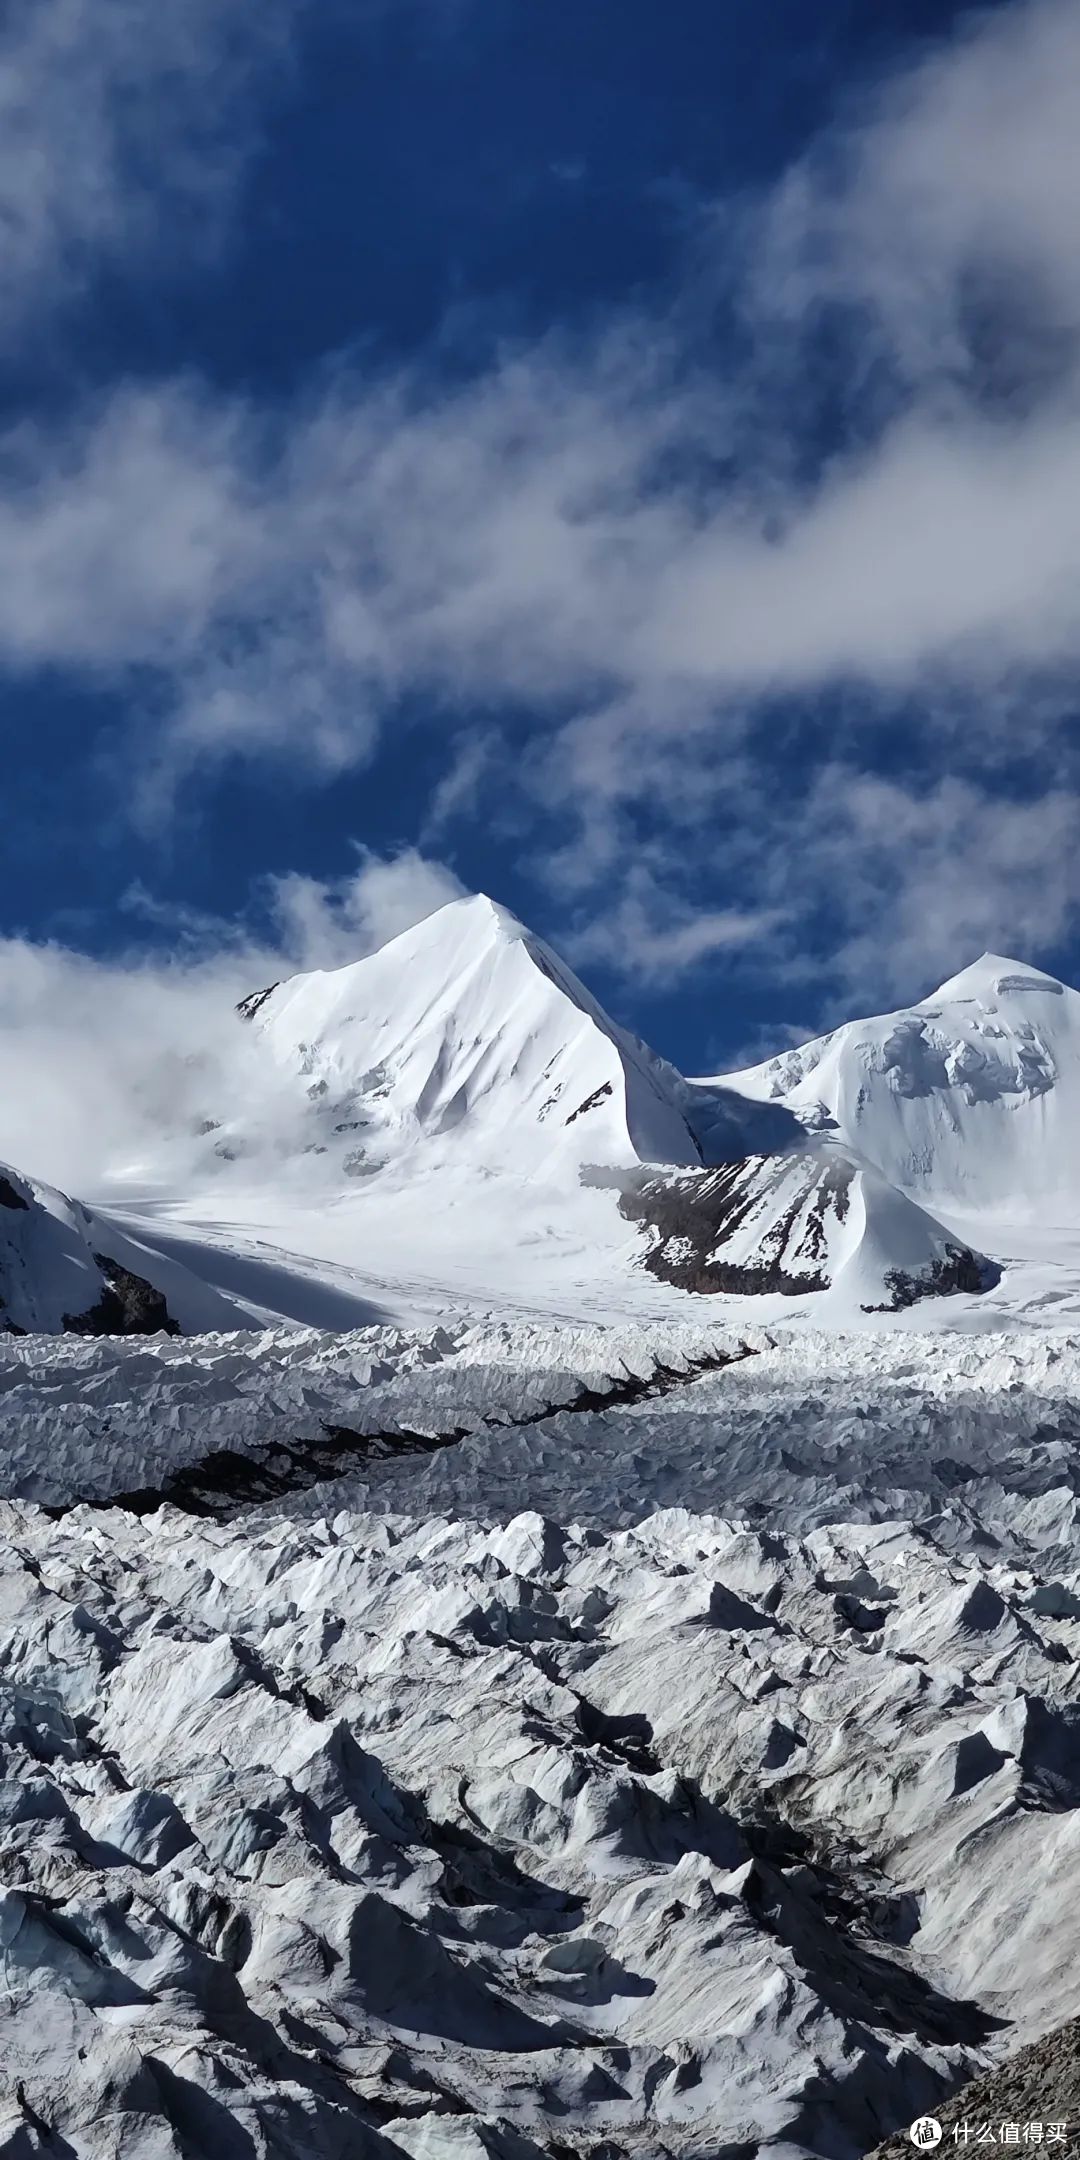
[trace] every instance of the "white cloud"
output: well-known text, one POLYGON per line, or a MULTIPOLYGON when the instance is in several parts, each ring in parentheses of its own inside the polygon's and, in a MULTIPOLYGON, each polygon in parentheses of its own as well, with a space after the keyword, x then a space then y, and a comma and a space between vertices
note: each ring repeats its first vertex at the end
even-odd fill
MULTIPOLYGON (((1036 841, 1041 829, 1063 850, 1075 824, 1071 776, 1030 773, 1030 805, 999 802, 988 760, 1045 749, 1080 660, 1080 271, 1072 226, 1080 163, 1080 0, 1029 0, 982 16, 863 101, 743 224, 748 270, 738 292, 754 347, 753 379, 705 381, 671 324, 627 319, 593 342, 553 338, 449 386, 421 368, 380 377, 349 368, 284 411, 263 413, 188 380, 119 389, 95 408, 0 440, 0 669, 61 668, 135 699, 153 785, 227 754, 285 757, 300 776, 366 758, 405 698, 437 725, 469 709, 471 730, 434 801, 432 830, 483 789, 489 726, 524 711, 549 753, 520 767, 526 790, 565 818, 558 874, 584 892, 602 874, 614 897, 579 949, 660 974, 743 948, 786 962, 782 921, 826 909, 845 989, 955 959, 958 946, 983 941, 1045 945, 1074 919, 1072 872, 1036 841), (841 744, 825 742, 800 825, 785 827, 768 791, 777 746, 761 713, 774 693, 805 699, 852 685, 886 700, 905 694, 926 783, 853 780, 841 744), (841 311, 849 355, 847 448, 807 478, 805 430, 822 308, 841 311), (659 823, 655 853, 629 871, 627 811, 637 804, 659 823), (967 727, 937 721, 950 699, 967 727)), ((61 188, 36 237, 14 194, 23 160, 0 146, 0 205, 29 265, 127 247, 153 211, 127 188, 131 139, 117 128, 112 86, 127 64, 110 28, 98 57, 84 0, 42 0, 40 17, 20 8, 6 34, 9 109, 40 81, 48 110, 56 41, 67 25, 77 62, 58 66, 58 97, 87 69, 88 181, 61 188)), ((179 68, 176 183, 186 188, 192 105, 217 27, 231 38, 232 7, 188 0, 142 50, 135 116, 158 109, 164 66, 179 68)), ((353 903, 293 886, 294 927, 350 935, 353 903)))
POLYGON ((832 475, 812 501, 793 510, 787 528, 776 537, 749 533, 729 518, 718 519, 666 572, 638 636, 643 668, 699 679, 726 693, 818 687, 848 677, 878 688, 909 687, 934 668, 976 686, 1016 666, 1068 665, 1080 655, 1080 527, 1075 508, 1080 488, 1080 439, 1071 414, 1055 412, 1017 428, 957 421, 945 427, 920 416, 897 424, 884 443, 832 475))
MULTIPOLYGON (((988 948, 1030 962, 1050 958, 1080 924, 1080 796, 1058 787, 1011 800, 976 782, 952 777, 905 782, 834 763, 819 770, 804 800, 791 802, 760 771, 752 783, 744 776, 735 819, 721 829, 666 827, 637 850, 627 845, 586 880, 591 907, 568 942, 577 962, 601 964, 629 982, 676 989, 696 974, 716 999, 711 1032, 723 1027, 728 1001, 724 983, 763 985, 793 1001, 802 1034, 889 1002, 910 1003, 988 948), (737 904, 717 909, 708 896, 717 890, 738 894, 737 904)), ((702 780, 710 802, 720 772, 702 780)))
POLYGON ((333 968, 374 951, 452 901, 464 896, 466 888, 449 868, 409 847, 388 858, 364 847, 356 872, 330 884, 296 873, 270 880, 273 912, 283 947, 300 968, 333 968))
POLYGON ((274 537, 259 530, 258 507, 245 480, 244 417, 189 385, 174 385, 168 392, 123 389, 59 432, 19 425, 0 438, 0 553, 4 588, 0 600, 0 651, 11 668, 58 667, 107 674, 153 665, 180 673, 194 665, 211 623, 236 594, 236 580, 253 580, 262 596, 274 569, 274 537))
POLYGON ((841 991, 836 1009, 850 1011, 851 999, 893 994, 906 1000, 927 990, 987 949, 1023 960, 1052 952, 1075 926, 1080 905, 1080 801, 1071 790, 1054 789, 1020 800, 1006 799, 968 781, 948 778, 920 788, 877 776, 839 771, 822 773, 803 828, 792 835, 793 854, 810 903, 831 905, 840 925, 831 965, 841 991))
POLYGON ((273 445, 251 415, 185 385, 120 393, 58 442, 22 429, 0 443, 0 662, 15 670, 52 666, 129 682, 150 669, 166 689, 166 746, 180 766, 236 750, 298 753, 327 768, 366 756, 397 697, 421 690, 446 707, 516 699, 552 711, 576 697, 649 709, 651 733, 673 738, 701 723, 701 706, 858 678, 875 689, 909 688, 939 669, 948 681, 994 690, 1014 672, 1064 667, 1080 656, 1080 432, 1055 409, 1014 428, 972 420, 944 429, 918 415, 898 425, 875 451, 838 471, 770 537, 744 499, 694 526, 687 501, 655 493, 654 466, 688 419, 677 397, 656 415, 637 408, 624 378, 621 404, 594 377, 579 383, 573 411, 559 367, 540 355, 415 411, 399 392, 351 386, 273 445))
POLYGON ((46 311, 67 306, 101 265, 152 265, 158 274, 171 274, 178 258, 213 247, 255 137, 254 94, 288 50, 291 20, 306 0, 166 0, 9 0, 0 27, 0 323, 8 340, 46 311))
POLYGON ((13 937, 0 940, 0 1158, 84 1198, 92 1197, 109 1171, 138 1160, 168 1132, 192 1130, 206 1117, 222 1121, 242 1109, 248 1085, 246 1035, 233 1010, 243 996, 299 969, 340 966, 363 956, 463 891, 450 871, 410 850, 387 858, 362 849, 355 872, 327 885, 299 875, 267 880, 261 912, 268 920, 261 934, 249 919, 231 923, 184 908, 163 907, 138 888, 128 896, 129 912, 169 932, 170 952, 138 950, 97 958, 62 946, 13 937))
POLYGON ((1023 366, 1052 333, 1080 328, 1080 277, 1073 210, 1080 167, 1080 11, 1073 0, 1019 0, 969 16, 945 42, 933 43, 875 91, 863 84, 842 125, 827 134, 776 190, 754 230, 755 258, 751 304, 767 319, 797 323, 826 300, 862 310, 862 329, 909 383, 943 389, 951 377, 970 387, 973 371, 989 357, 977 338, 979 310, 992 312, 999 335, 1013 317, 999 362, 1023 366))
POLYGON ((186 381, 125 390, 51 434, 23 430, 0 444, 0 664, 97 670, 121 681, 150 669, 168 757, 178 769, 225 751, 299 753, 326 768, 367 756, 397 701, 418 693, 432 710, 649 706, 654 731, 676 734, 704 698, 726 726, 740 702, 851 681, 889 693, 941 680, 999 697, 1017 674, 1068 672, 1080 657, 1080 289, 1069 211, 1080 175, 1080 0, 1042 0, 990 15, 882 93, 859 124, 833 137, 758 210, 753 278, 742 297, 760 337, 755 379, 707 384, 658 321, 625 321, 589 347, 557 340, 503 355, 475 380, 448 386, 419 371, 376 379, 351 370, 286 413, 259 414, 186 381), (809 481, 792 477, 806 412, 785 395, 811 365, 818 309, 843 301, 854 321, 849 391, 859 418, 855 444, 809 481), (892 388, 867 421, 860 365, 883 358, 892 388), (765 353, 780 316, 790 353, 769 401, 765 353))
POLYGON ((269 953, 234 949, 205 958, 166 962, 134 957, 100 961, 58 946, 8 938, 0 943, 0 1158, 86 1198, 108 1166, 138 1159, 142 1144, 159 1122, 181 1126, 222 1114, 217 1085, 239 1069, 229 1051, 238 1026, 232 1008, 246 987, 271 978, 275 969, 269 953))
POLYGON ((769 947, 785 917, 781 908, 696 908, 668 887, 645 865, 633 861, 619 882, 614 900, 568 938, 568 948, 577 964, 602 963, 626 978, 661 987, 673 987, 704 962, 719 955, 744 954, 756 948, 769 947))
POLYGON ((479 730, 469 728, 457 735, 448 767, 432 792, 425 815, 424 836, 429 839, 437 835, 456 820, 475 814, 484 783, 490 776, 503 747, 494 730, 479 730))
POLYGON ((53 434, 22 427, 0 441, 0 662, 14 668, 58 666, 120 678, 151 668, 172 688, 171 723, 184 756, 238 747, 280 748, 325 698, 330 755, 369 747, 372 710, 421 685, 442 697, 566 696, 611 666, 613 625, 627 638, 642 565, 663 562, 670 511, 635 500, 646 470, 680 418, 678 409, 637 410, 641 374, 596 356, 574 386, 557 354, 541 351, 507 364, 477 384, 439 396, 408 381, 369 384, 347 377, 320 405, 263 419, 188 382, 124 389, 53 434))

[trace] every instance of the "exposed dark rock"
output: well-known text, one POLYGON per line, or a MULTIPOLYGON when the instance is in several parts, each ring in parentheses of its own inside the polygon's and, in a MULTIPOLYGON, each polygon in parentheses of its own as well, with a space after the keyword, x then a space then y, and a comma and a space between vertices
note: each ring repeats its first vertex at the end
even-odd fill
MULTIPOLYGON (((969 2147, 992 2151, 1006 2145, 1030 2151, 1035 2144, 1064 2160, 1075 2160, 1080 2153, 1080 2021, 1073 2021, 1018 2053, 998 2069, 961 2086, 950 2098, 934 2106, 933 2117, 943 2132, 936 2149, 943 2155, 969 2147), (1025 2127, 1038 2124, 1043 2135, 1024 2138, 1025 2127), (1053 2138, 1048 2137, 1049 2125, 1055 2126, 1053 2138)), ((907 2129, 875 2147, 868 2160, 908 2160, 919 2149, 907 2129)), ((928 2141, 923 2150, 933 2150, 928 2141)))
MULTIPOLYGON (((640 1225, 650 1243, 642 1264, 658 1278, 693 1293, 806 1295, 827 1290, 830 1223, 843 1224, 849 1212, 854 1166, 843 1158, 808 1150, 803 1155, 754 1156, 707 1171, 658 1171, 623 1187, 619 1204, 624 1218, 640 1225), (731 1262, 721 1257, 740 1233, 760 1219, 767 1225, 750 1247, 753 1258, 731 1262)), ((924 1298, 964 1293, 979 1295, 997 1283, 1001 1270, 967 1247, 951 1245, 918 1276, 898 1268, 885 1272, 886 1300, 861 1308, 867 1312, 896 1312, 924 1298)))
POLYGON ((708 1171, 660 1172, 622 1192, 620 1212, 653 1236, 643 1265, 659 1279, 696 1293, 801 1295, 828 1289, 828 1279, 819 1265, 827 1249, 826 1218, 831 1213, 842 1223, 848 1210, 852 1167, 842 1160, 822 1165, 818 1158, 807 1154, 804 1173, 795 1177, 791 1199, 783 1214, 762 1236, 758 1263, 729 1263, 711 1256, 734 1236, 760 1204, 771 1174, 790 1175, 793 1159, 754 1156, 708 1171), (805 1210, 805 1219, 796 1241, 794 1225, 805 1210))
POLYGON ((964 1293, 978 1295, 993 1287, 1000 1278, 1000 1270, 967 1247, 948 1246, 944 1256, 932 1262, 931 1266, 918 1277, 899 1269, 887 1271, 884 1280, 890 1295, 888 1301, 874 1305, 862 1305, 865 1313, 892 1312, 908 1308, 924 1298, 964 1293))
POLYGON ((279 982, 275 982, 262 990, 251 994, 237 1004, 236 1011, 244 1020, 251 1020, 279 986, 279 982))
POLYGON ((104 1256, 95 1253, 95 1263, 107 1280, 96 1306, 81 1314, 63 1316, 64 1332, 100 1336, 147 1335, 162 1332, 174 1336, 180 1333, 179 1324, 170 1316, 164 1295, 143 1278, 104 1256))
POLYGON ((5 1174, 0 1174, 0 1205, 9 1209, 21 1211, 29 1211, 29 1202, 17 1190, 9 1178, 5 1174))
POLYGON ((601 1085, 566 1118, 565 1122, 567 1127, 592 1109, 598 1106, 602 1100, 612 1097, 613 1089, 611 1082, 606 1082, 601 1085))

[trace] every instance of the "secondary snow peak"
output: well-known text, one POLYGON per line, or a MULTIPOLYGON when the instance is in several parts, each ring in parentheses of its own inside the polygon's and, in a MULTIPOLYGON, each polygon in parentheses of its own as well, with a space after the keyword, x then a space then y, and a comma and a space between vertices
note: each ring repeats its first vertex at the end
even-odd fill
POLYGON ((975 1224, 1074 1223, 1080 1200, 1080 995, 1035 966, 988 952, 910 1008, 853 1022, 753 1068, 726 1076, 725 1084, 758 1101, 782 1102, 811 1130, 828 1129, 868 1167, 936 1212, 975 1224))

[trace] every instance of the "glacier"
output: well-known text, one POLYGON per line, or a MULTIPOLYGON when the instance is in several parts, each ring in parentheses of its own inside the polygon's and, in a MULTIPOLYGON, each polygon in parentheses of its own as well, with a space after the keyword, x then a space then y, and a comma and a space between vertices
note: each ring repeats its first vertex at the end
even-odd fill
POLYGON ((1066 1337, 794 1333, 728 1342, 729 1363, 699 1371, 700 1335, 501 1327, 407 1340, 398 1331, 117 1342, 28 1336, 5 1353, 22 1368, 3 1418, 2 2058, 9 2083, 0 2150, 108 2155, 581 2154, 858 2153, 1080 2006, 1070 1887, 1080 1826, 1080 1587, 1075 1528, 1080 1340, 1066 1337), (294 1494, 246 1505, 210 1480, 178 1506, 128 1487, 180 1453, 264 1450, 347 1403, 385 1449, 294 1494), (643 1395, 617 1409, 586 1404, 634 1361, 643 1395), (445 1441, 447 1413, 473 1429, 445 1441))
POLYGON ((49 1183, 50 1155, 0 1174, 0 2153, 121 2160, 852 2160, 1000 2080, 1080 2010, 1073 1888, 1080 1837, 1080 1157, 1080 997, 1024 964, 989 955, 909 1011, 856 1022, 755 1069, 692 1082, 609 1019, 553 951, 490 901, 460 901, 353 966, 254 989, 235 1016, 227 1073, 193 1053, 180 1112, 135 1127, 124 1159, 90 1160, 78 1199, 49 1183))

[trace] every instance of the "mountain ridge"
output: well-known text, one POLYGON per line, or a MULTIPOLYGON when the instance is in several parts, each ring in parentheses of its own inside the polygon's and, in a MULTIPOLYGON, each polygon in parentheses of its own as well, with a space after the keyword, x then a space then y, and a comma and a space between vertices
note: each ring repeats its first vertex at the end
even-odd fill
POLYGON ((1080 1213, 1080 1029, 1080 994, 1043 971, 1002 955, 987 952, 912 1006, 848 1022, 794 1049, 709 1082, 790 1109, 808 1132, 829 1132, 861 1162, 911 1197, 970 1221, 1001 1219, 1076 1222, 1080 1213))
MULTIPOLYGON (((183 1329, 274 1323, 357 1326, 372 1317, 460 1310, 663 1311, 703 1293, 785 1315, 821 1304, 843 1316, 895 1311, 952 1290, 965 1312, 996 1279, 999 1245, 962 1204, 1027 1175, 1048 1184, 1047 1146, 1080 1090, 1080 998, 1050 977, 998 955, 985 955, 914 1007, 843 1027, 755 1068, 695 1083, 616 1023, 555 951, 498 903, 479 895, 449 903, 375 952, 338 969, 307 971, 252 992, 237 1007, 231 1069, 207 1073, 205 1115, 163 1118, 141 1148, 83 1202, 35 1186, 46 1245, 75 1231, 88 1284, 104 1295, 108 1261, 158 1290, 183 1329), (1009 1150, 997 1128, 1041 1093, 1053 1108, 1009 1150)), ((62 1326, 83 1311, 47 1289, 31 1325, 62 1326)))

